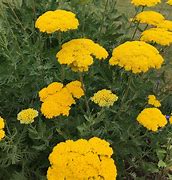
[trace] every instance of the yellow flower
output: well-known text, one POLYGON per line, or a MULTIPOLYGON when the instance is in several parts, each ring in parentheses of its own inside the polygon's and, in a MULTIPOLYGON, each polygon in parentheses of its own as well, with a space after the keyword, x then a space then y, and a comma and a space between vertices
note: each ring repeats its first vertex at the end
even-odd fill
POLYGON ((94 95, 91 99, 93 102, 97 104, 101 107, 108 107, 113 105, 115 101, 116 102, 118 100, 118 96, 114 94, 109 90, 104 89, 102 90, 101 90, 94 94, 94 95))
POLYGON ((133 0, 130 2, 136 6, 145 6, 149 7, 154 6, 161 2, 161 0, 133 0))
POLYGON ((172 115, 169 119, 170 124, 172 124, 172 115))
POLYGON ((155 107, 160 107, 161 105, 161 104, 156 98, 154 95, 149 95, 148 98, 148 104, 153 105, 155 107))
POLYGON ((0 119, 0 129, 3 129, 5 125, 4 122, 4 120, 1 116, 0 119))
POLYGON ((150 29, 149 29, 145 31, 141 34, 141 40, 147 42, 154 42, 161 45, 165 46, 169 46, 172 42, 172 32, 170 32, 164 29, 160 28, 152 28, 150 29))
POLYGON ((55 94, 55 93, 60 91, 63 87, 63 84, 58 82, 55 82, 51 83, 47 88, 43 88, 40 92, 39 90, 39 96, 41 101, 44 102, 49 95, 51 95, 55 94))
POLYGON ((172 5, 172 0, 168 0, 167 4, 172 5))
POLYGON ((43 14, 37 18, 39 19, 36 20, 35 27, 38 28, 41 32, 52 33, 57 31, 61 31, 64 32, 70 30, 77 29, 79 25, 78 19, 75 16, 75 14, 69 11, 63 10, 56 10, 54 11, 48 11, 43 14))
POLYGON ((71 82, 65 86, 63 86, 63 84, 56 82, 57 83, 52 83, 46 88, 44 88, 39 92, 40 100, 43 102, 41 106, 41 111, 44 115, 46 118, 50 119, 61 115, 66 116, 68 116, 71 108, 72 104, 75 104, 75 98, 79 99, 80 98, 84 95, 84 92, 79 81, 75 81, 71 82))
POLYGON ((38 115, 38 111, 32 108, 27 109, 23 110, 18 113, 17 118, 20 122, 22 124, 29 124, 33 122, 34 122, 34 117, 35 119, 38 115))
POLYGON ((73 96, 74 97, 78 99, 84 95, 84 92, 81 86, 82 86, 80 81, 75 81, 68 83, 66 86, 66 87, 68 90, 73 96))
POLYGON ((169 31, 172 31, 172 21, 166 20, 163 21, 158 24, 157 25, 158 28, 162 28, 169 31))
POLYGON ((162 114, 160 110, 156 108, 147 108, 145 109, 138 115, 137 120, 139 123, 149 130, 153 131, 155 131, 153 132, 158 131, 159 126, 160 127, 164 127, 167 123, 166 117, 162 114))
POLYGON ((144 42, 140 41, 134 41, 130 42, 127 42, 119 46, 113 50, 112 58, 110 59, 109 64, 113 66, 116 65, 117 65, 124 68, 126 71, 130 71, 130 70, 134 73, 147 72, 150 68, 154 68, 159 69, 164 61, 158 50, 154 47, 144 42))
POLYGON ((157 12, 153 11, 144 11, 140 13, 135 16, 137 17, 133 18, 141 23, 145 23, 151 25, 156 25, 160 23, 164 20, 165 20, 164 16, 161 14, 157 12))
POLYGON ((88 71, 89 65, 90 67, 93 63, 93 56, 100 60, 108 57, 108 53, 103 47, 89 39, 84 39, 84 38, 82 39, 74 39, 62 45, 62 49, 57 53, 56 57, 58 60, 60 64, 65 64, 71 67, 73 71, 78 71, 82 72, 84 71, 88 71))
POLYGON ((0 130, 0 142, 5 136, 5 131, 4 130, 0 130))
POLYGON ((89 140, 80 139, 76 141, 70 140, 65 141, 67 142, 62 142, 58 144, 54 147, 52 152, 49 156, 49 160, 51 165, 48 170, 47 173, 47 178, 48 180, 63 179, 79 180, 88 179, 93 179, 98 180, 102 179, 109 180, 115 180, 117 175, 117 173, 116 166, 114 161, 111 157, 113 153, 113 151, 111 147, 109 147, 109 143, 104 140, 100 139, 96 137, 94 137, 89 140))

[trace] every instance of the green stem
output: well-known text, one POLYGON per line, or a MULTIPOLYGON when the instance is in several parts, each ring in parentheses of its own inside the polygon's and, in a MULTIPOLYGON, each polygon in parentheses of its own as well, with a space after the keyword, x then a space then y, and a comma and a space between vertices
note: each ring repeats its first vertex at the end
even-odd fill
POLYGON ((85 103, 87 110, 87 111, 90 115, 90 109, 88 101, 86 95, 86 89, 84 83, 83 77, 82 73, 79 73, 80 80, 81 82, 82 88, 84 91, 84 95, 85 103))
POLYGON ((107 10, 109 0, 106 0, 105 7, 102 18, 101 23, 102 21, 99 32, 101 35, 102 31, 104 25, 106 12, 107 10))

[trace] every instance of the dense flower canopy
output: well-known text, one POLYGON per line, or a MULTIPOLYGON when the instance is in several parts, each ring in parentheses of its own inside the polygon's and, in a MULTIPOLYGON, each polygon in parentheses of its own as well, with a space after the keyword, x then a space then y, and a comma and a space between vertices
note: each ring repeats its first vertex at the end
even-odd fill
POLYGON ((140 13, 136 15, 137 16, 133 19, 139 21, 141 23, 145 23, 149 25, 156 25, 164 21, 165 19, 165 17, 161 14, 157 12, 153 11, 144 11, 140 13))
POLYGON ((74 81, 69 83, 65 86, 62 83, 56 82, 51 83, 47 88, 43 88, 39 93, 40 100, 43 102, 41 106, 41 111, 44 115, 46 118, 50 119, 61 115, 68 116, 72 104, 75 104, 75 100, 74 98, 78 99, 84 95, 84 90, 83 92, 82 86, 80 81, 74 81))
POLYGON ((147 42, 153 42, 159 44, 163 46, 170 46, 168 45, 172 44, 172 32, 166 30, 161 28, 152 28, 150 29, 149 29, 145 31, 141 34, 141 40, 147 42))
POLYGON ((5 126, 4 120, 1 116, 0 118, 0 142, 5 136, 5 131, 3 130, 5 126))
POLYGON ((113 153, 113 151, 111 147, 109 147, 109 143, 104 140, 100 139, 96 137, 94 137, 89 140, 80 139, 76 141, 70 140, 65 141, 67 142, 62 142, 58 144, 54 147, 52 152, 49 157, 49 160, 51 165, 48 170, 47 173, 47 179, 50 180, 54 180, 59 179, 63 180, 66 179, 83 180, 87 180, 91 179, 98 180, 102 179, 109 180, 115 180, 117 175, 117 172, 116 167, 114 161, 111 157, 113 153))
POLYGON ((161 0, 133 0, 130 2, 136 6, 145 6, 149 7, 154 6, 161 2, 161 0))
POLYGON ((43 14, 37 18, 39 19, 36 20, 35 27, 38 28, 41 32, 52 33, 57 31, 61 31, 64 32, 70 30, 77 29, 79 24, 78 20, 75 16, 75 14, 69 11, 63 10, 56 10, 54 11, 48 11, 43 14))
POLYGON ((163 127, 167 124, 167 122, 166 118, 159 109, 155 108, 147 108, 145 109, 138 115, 137 120, 139 123, 149 130, 154 131, 158 131, 158 128, 163 127))
POLYGON ((172 21, 166 20, 163 21, 158 24, 157 25, 158 28, 162 28, 169 31, 172 31, 172 21))
POLYGON ((113 50, 112 58, 111 58, 109 62, 111 66, 117 65, 121 67, 125 67, 123 68, 128 71, 132 71, 134 73, 147 72, 150 68, 154 68, 159 69, 164 61, 158 50, 154 47, 153 46, 141 41, 133 41, 129 42, 129 41, 119 46, 113 50))
POLYGON ((89 66, 93 64, 93 57, 95 57, 98 59, 104 59, 108 57, 108 53, 103 47, 89 39, 84 39, 74 39, 62 45, 62 49, 58 52, 56 56, 60 64, 64 64, 69 65, 72 69, 74 71, 78 71, 82 72, 84 71, 88 71, 89 66))
POLYGON ((172 0, 168 0, 167 3, 167 4, 172 5, 172 0))
POLYGON ((118 99, 118 96, 112 93, 112 91, 104 89, 102 90, 101 90, 94 94, 94 95, 91 99, 93 102, 97 104, 101 107, 108 107, 113 105, 115 101, 119 100, 118 99))
POLYGON ((161 104, 156 98, 154 95, 149 95, 148 98, 148 104, 153 105, 155 107, 160 107, 161 105, 161 104))
POLYGON ((38 115, 38 111, 32 108, 27 108, 29 109, 25 109, 21 111, 18 113, 17 118, 20 122, 22 124, 32 124, 30 123, 34 122, 34 117, 35 119, 38 115))

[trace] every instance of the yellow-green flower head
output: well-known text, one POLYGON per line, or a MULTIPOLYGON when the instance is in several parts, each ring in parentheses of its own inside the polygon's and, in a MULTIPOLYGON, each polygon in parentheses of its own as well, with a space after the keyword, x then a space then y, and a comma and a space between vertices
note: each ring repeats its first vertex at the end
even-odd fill
POLYGON ((149 95, 148 98, 148 103, 149 105, 153 105, 155 107, 160 107, 161 105, 160 101, 158 101, 154 95, 149 95))
POLYGON ((172 0, 168 0, 167 3, 167 4, 172 5, 172 0))
POLYGON ((78 71, 82 72, 84 71, 88 71, 89 65, 90 67, 93 63, 93 57, 95 57, 98 59, 105 59, 108 57, 108 53, 103 47, 89 39, 84 39, 84 38, 82 39, 74 39, 62 45, 62 49, 57 53, 56 57, 58 60, 60 64, 65 64, 71 67, 73 71, 78 71))
POLYGON ((75 104, 75 100, 74 98, 78 99, 82 97, 84 94, 84 92, 81 86, 81 82, 77 81, 74 81, 69 83, 65 86, 61 83, 55 82, 50 84, 47 88, 43 88, 39 93, 40 100, 43 102, 41 106, 41 111, 44 115, 46 118, 50 119, 61 115, 66 116, 68 116, 71 108, 72 104, 75 104))
POLYGON ((35 27, 38 28, 41 32, 45 32, 49 34, 58 31, 65 32, 69 30, 77 29, 79 25, 78 19, 74 16, 77 16, 73 13, 69 11, 63 10, 57 10, 53 11, 48 11, 43 14, 37 18, 39 19, 36 20, 35 27))
POLYGON ((166 117, 165 117, 159 109, 155 108, 147 108, 145 109, 138 115, 137 120, 139 123, 149 130, 153 131, 155 131, 153 132, 158 131, 158 128, 164 127, 167 123, 166 117))
POLYGON ((158 29, 159 28, 162 28, 169 31, 172 31, 172 21, 166 20, 162 21, 161 23, 157 24, 158 29))
POLYGON ((140 13, 136 15, 137 16, 133 19, 135 20, 141 22, 139 23, 144 23, 150 25, 156 25, 164 21, 165 19, 165 17, 161 14, 157 12, 153 11, 144 11, 140 13))
POLYGON ((113 151, 108 142, 99 138, 95 137, 94 137, 89 140, 81 139, 80 139, 76 141, 70 140, 65 141, 67 142, 62 142, 58 144, 54 147, 52 152, 49 156, 49 160, 51 165, 48 170, 47 173, 47 179, 50 180, 61 179, 86 180, 90 179, 98 180, 102 179, 109 180, 115 180, 117 175, 117 173, 116 166, 114 161, 111 157, 113 153, 113 151))
POLYGON ((101 107, 106 107, 113 106, 114 102, 116 102, 118 100, 118 96, 112 93, 112 91, 106 89, 102 89, 104 90, 101 90, 94 94, 94 95, 91 99, 94 103, 99 105, 101 107))
POLYGON ((5 136, 5 131, 1 129, 0 132, 0 142, 5 136))
POLYGON ((172 32, 170 32, 164 29, 160 28, 153 28, 149 29, 145 31, 141 34, 141 41, 149 42, 153 42, 159 44, 163 46, 170 46, 168 45, 172 44, 172 32))
POLYGON ((4 128, 5 125, 4 120, 1 116, 0 118, 0 130, 4 128))
POLYGON ((38 111, 32 108, 27 108, 29 109, 25 109, 21 111, 18 113, 17 118, 20 122, 22 124, 32 124, 30 123, 34 122, 34 117, 35 119, 38 115, 38 111))
POLYGON ((133 71, 131 72, 136 73, 147 72, 150 68, 154 68, 159 69, 164 61, 162 57, 157 49, 151 45, 141 41, 130 41, 132 42, 127 42, 119 46, 113 50, 112 58, 109 60, 109 64, 113 66, 116 65, 117 65, 124 68, 127 71, 133 71))
POLYGON ((145 6, 149 7, 154 6, 161 2, 161 0, 132 0, 131 3, 136 6, 145 6))

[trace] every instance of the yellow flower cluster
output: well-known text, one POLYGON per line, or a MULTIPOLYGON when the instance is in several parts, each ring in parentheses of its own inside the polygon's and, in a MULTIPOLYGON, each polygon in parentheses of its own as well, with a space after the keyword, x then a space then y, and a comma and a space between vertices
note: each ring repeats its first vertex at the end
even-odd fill
POLYGON ((32 108, 28 108, 28 109, 23 110, 18 113, 17 118, 20 122, 22 124, 32 124, 30 123, 34 122, 34 117, 35 119, 38 115, 38 111, 32 108))
POLYGON ((118 96, 114 94, 109 90, 104 89, 102 90, 101 90, 94 94, 94 95, 91 99, 93 102, 97 104, 101 107, 108 107, 113 105, 115 101, 116 102, 118 100, 118 96))
POLYGON ((149 7, 154 6, 161 2, 161 0, 133 0, 130 2, 136 6, 145 6, 149 7))
POLYGON ((149 95, 148 98, 148 104, 153 105, 155 107, 160 107, 161 105, 160 101, 158 101, 154 95, 149 95))
POLYGON ((57 31, 61 31, 63 32, 67 31, 71 29, 77 29, 79 25, 78 19, 75 16, 75 14, 69 11, 63 10, 57 10, 53 11, 48 11, 43 14, 37 18, 39 19, 36 20, 35 27, 38 28, 41 32, 52 33, 57 31))
POLYGON ((169 31, 172 31, 172 21, 166 20, 162 21, 161 23, 157 24, 158 29, 159 28, 162 28, 169 31))
POLYGON ((164 127, 167 123, 166 117, 165 117, 159 109, 155 108, 147 108, 145 109, 138 115, 137 120, 139 123, 149 130, 154 131, 154 132, 158 130, 159 127, 164 127))
POLYGON ((75 100, 74 98, 78 99, 85 94, 81 86, 81 82, 77 81, 74 81, 69 83, 65 86, 61 83, 55 82, 50 84, 47 88, 43 88, 39 93, 40 100, 43 102, 41 106, 41 111, 44 115, 46 118, 50 119, 54 117, 56 117, 60 115, 64 115, 68 116, 72 104, 75 104, 75 100))
POLYGON ((100 179, 109 180, 115 180, 117 175, 117 172, 116 167, 114 161, 111 157, 113 153, 113 151, 111 147, 109 147, 109 143, 102 139, 95 137, 92 138, 88 140, 80 139, 76 141, 70 140, 65 141, 67 142, 62 142, 58 144, 54 147, 52 152, 49 157, 49 160, 51 164, 47 172, 47 179, 50 180, 65 180, 63 179, 70 180, 102 180, 100 179))
POLYGON ((172 5, 172 0, 168 0, 167 4, 172 5))
POLYGON ((141 34, 141 41, 150 42, 154 42, 161 45, 165 46, 169 46, 172 42, 172 32, 170 32, 164 29, 160 28, 152 28, 150 29, 149 29, 145 31, 141 34))
POLYGON ((158 50, 154 47, 144 42, 140 41, 134 41, 130 42, 127 42, 119 46, 113 50, 113 53, 112 57, 109 62, 111 66, 116 65, 126 68, 125 69, 125 70, 130 71, 130 70, 134 73, 147 72, 150 68, 154 68, 159 69, 164 61, 158 50))
POLYGON ((170 124, 172 124, 172 115, 169 119, 170 124))
POLYGON ((74 71, 78 71, 82 72, 84 71, 88 71, 89 66, 93 64, 93 56, 100 60, 108 57, 108 53, 103 47, 89 39, 84 39, 84 38, 82 39, 74 39, 62 45, 62 49, 57 53, 56 57, 58 60, 60 64, 64 64, 69 65, 72 69, 74 71))
POLYGON ((4 120, 1 116, 0 118, 0 142, 5 136, 5 131, 3 130, 5 126, 4 120))
POLYGON ((165 20, 165 17, 161 14, 157 12, 153 11, 144 11, 140 13, 136 15, 137 16, 133 19, 140 22, 141 23, 145 23, 151 25, 155 25, 159 24, 165 20))

